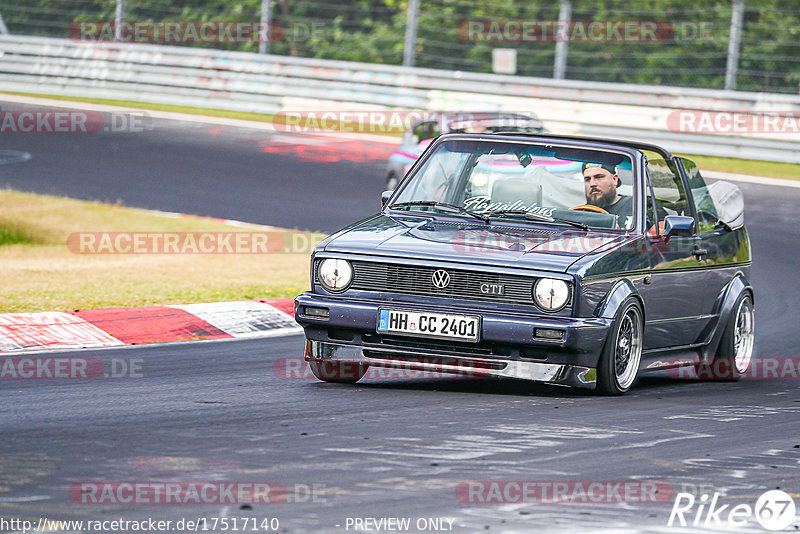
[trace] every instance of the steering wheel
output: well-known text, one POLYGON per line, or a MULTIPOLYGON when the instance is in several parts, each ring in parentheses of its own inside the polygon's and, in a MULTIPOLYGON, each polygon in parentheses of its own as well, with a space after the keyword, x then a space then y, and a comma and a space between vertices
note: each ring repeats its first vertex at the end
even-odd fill
POLYGON ((595 212, 605 214, 609 214, 609 212, 604 209, 597 206, 585 204, 583 205, 578 205, 570 208, 570 210, 583 210, 595 212))

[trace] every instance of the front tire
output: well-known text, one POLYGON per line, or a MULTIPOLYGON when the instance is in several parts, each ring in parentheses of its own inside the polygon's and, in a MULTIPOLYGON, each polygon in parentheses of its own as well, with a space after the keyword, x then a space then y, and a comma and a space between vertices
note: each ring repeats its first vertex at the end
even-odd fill
POLYGON ((642 352, 643 328, 643 317, 640 307, 634 299, 630 299, 623 305, 615 318, 611 332, 605 346, 598 365, 597 376, 597 391, 606 395, 622 395, 628 391, 635 382, 638 375, 642 352))
POLYGON ((750 365, 753 352, 755 335, 754 314, 754 308, 751 296, 747 293, 743 293, 737 300, 734 311, 723 332, 721 341, 716 353, 711 362, 707 362, 700 365, 697 370, 698 378, 705 380, 730 381, 737 381, 746 373, 750 365))
POLYGON ((397 186, 399 181, 398 178, 394 172, 390 172, 388 176, 386 182, 386 190, 392 190, 396 189, 397 186))

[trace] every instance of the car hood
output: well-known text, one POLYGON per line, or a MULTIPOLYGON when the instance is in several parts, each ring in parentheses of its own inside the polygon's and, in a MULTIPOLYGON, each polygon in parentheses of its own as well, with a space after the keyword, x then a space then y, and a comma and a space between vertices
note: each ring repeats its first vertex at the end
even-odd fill
POLYGON ((414 216, 391 216, 380 214, 354 224, 333 235, 322 243, 325 251, 435 260, 475 264, 486 264, 510 267, 521 267, 548 271, 565 272, 576 260, 600 250, 608 250, 609 246, 624 239, 619 233, 596 231, 588 232, 569 227, 539 225, 527 227, 506 226, 501 223, 486 225, 481 222, 472 223, 463 219, 425 218, 414 216))

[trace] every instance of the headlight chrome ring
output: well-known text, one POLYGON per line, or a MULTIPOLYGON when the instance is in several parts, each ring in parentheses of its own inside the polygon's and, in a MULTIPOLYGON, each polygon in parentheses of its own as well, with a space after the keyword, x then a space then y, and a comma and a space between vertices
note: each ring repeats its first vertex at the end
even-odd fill
POLYGON ((550 278, 540 278, 534 283, 532 291, 533 299, 537 306, 543 310, 549 312, 556 312, 561 310, 568 304, 570 297, 570 287, 568 283, 562 280, 550 278))
POLYGON ((342 259, 332 258, 322 259, 317 270, 317 277, 322 286, 329 292, 337 293, 345 291, 351 284, 353 277, 353 270, 349 261, 342 259))

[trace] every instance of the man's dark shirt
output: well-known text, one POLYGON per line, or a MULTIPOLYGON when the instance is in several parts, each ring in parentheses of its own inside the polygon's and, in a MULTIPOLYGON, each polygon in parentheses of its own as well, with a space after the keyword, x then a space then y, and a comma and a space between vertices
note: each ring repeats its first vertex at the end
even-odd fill
POLYGON ((615 203, 605 207, 604 209, 610 213, 618 216, 618 225, 625 228, 626 224, 627 218, 633 215, 632 197, 628 196, 621 196, 621 198, 615 203))

